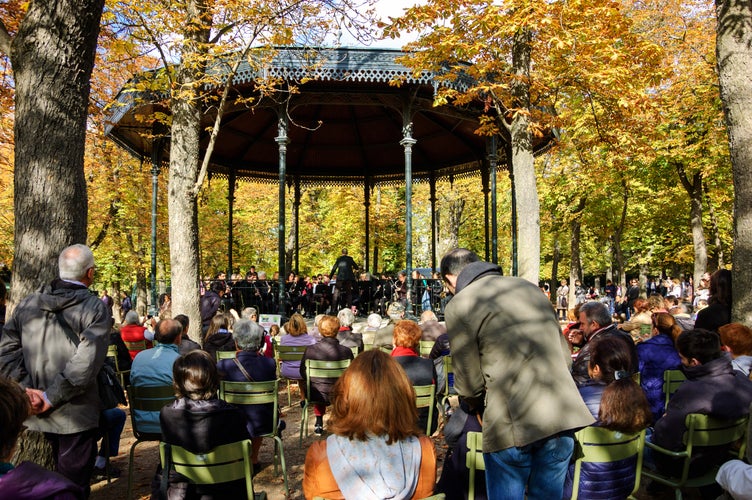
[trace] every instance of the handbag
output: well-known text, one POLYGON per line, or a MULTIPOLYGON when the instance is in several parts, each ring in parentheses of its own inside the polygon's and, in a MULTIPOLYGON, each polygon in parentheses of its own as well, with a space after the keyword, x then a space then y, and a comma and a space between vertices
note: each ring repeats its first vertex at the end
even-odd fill
MULTIPOLYGON (((97 374, 96 380, 100 399, 103 405, 103 409, 111 409, 121 405, 127 406, 127 402, 124 389, 121 384, 114 368, 106 360, 97 374)), ((78 336, 74 334, 71 327, 59 312, 55 312, 59 324, 77 347, 80 343, 78 336)))

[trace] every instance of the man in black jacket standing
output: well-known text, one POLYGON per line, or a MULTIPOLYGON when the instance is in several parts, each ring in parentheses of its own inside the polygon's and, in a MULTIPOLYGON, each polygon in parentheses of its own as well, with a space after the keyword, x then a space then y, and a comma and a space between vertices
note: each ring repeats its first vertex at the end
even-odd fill
POLYGON ((347 249, 343 249, 342 254, 336 261, 330 273, 330 280, 336 275, 335 289, 333 298, 334 308, 340 308, 339 299, 343 288, 345 292, 345 303, 343 307, 352 307, 352 294, 355 283, 355 278, 354 271, 358 269, 352 257, 349 256, 347 249))

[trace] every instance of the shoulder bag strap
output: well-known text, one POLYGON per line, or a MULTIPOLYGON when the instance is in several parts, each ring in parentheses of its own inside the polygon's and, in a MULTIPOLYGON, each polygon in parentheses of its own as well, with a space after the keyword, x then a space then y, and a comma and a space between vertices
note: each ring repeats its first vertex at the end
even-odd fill
POLYGON ((75 334, 70 326, 63 316, 60 311, 56 311, 55 315, 59 324, 67 335, 68 335, 72 342, 77 346, 80 344, 80 340, 76 334, 75 334))
POLYGON ((232 358, 234 362, 238 368, 249 382, 254 382, 253 378, 250 375, 242 365, 237 358, 237 357, 233 358, 232 358))

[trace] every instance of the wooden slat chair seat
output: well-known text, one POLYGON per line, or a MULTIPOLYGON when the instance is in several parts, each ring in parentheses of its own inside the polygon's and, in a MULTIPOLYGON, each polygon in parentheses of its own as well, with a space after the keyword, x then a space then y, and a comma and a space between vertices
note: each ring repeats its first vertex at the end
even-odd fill
MULTIPOLYGON (((160 442, 160 458, 163 469, 163 477, 169 477, 169 470, 174 470, 195 484, 205 485, 228 482, 243 479, 245 480, 247 495, 248 500, 265 500, 267 495, 263 492, 255 493, 253 488, 251 454, 251 441, 249 439, 219 446, 205 454, 194 454, 179 446, 160 442)), ((167 498, 167 481, 163 481, 161 486, 163 498, 167 498)))
MULTIPOLYGON (((647 446, 655 452, 683 461, 682 472, 679 477, 665 475, 658 471, 643 467, 643 475, 659 483, 673 487, 675 492, 675 499, 680 500, 682 496, 681 488, 694 488, 714 484, 717 471, 719 467, 711 467, 704 473, 699 476, 690 478, 689 474, 693 451, 695 447, 702 447, 728 445, 730 450, 734 444, 744 438, 748 423, 748 416, 733 420, 720 419, 700 414, 688 414, 685 421, 687 429, 683 437, 685 449, 678 451, 668 450, 650 442, 646 442, 647 446)), ((745 447, 743 446, 734 453, 735 457, 741 459, 744 455, 745 447)))
POLYGON ((275 344, 274 349, 277 366, 277 377, 286 384, 288 399, 288 406, 291 406, 291 395, 290 384, 292 383, 299 384, 299 379, 289 379, 281 375, 281 366, 283 361, 301 361, 304 353, 308 346, 290 346, 275 344))
POLYGON ((274 442, 274 466, 276 475, 279 466, 282 472, 286 491, 289 496, 288 478, 284 453, 283 442, 278 432, 279 414, 278 393, 279 379, 271 381, 257 382, 243 382, 221 381, 219 395, 220 399, 234 405, 258 405, 273 404, 273 414, 272 432, 257 436, 261 437, 272 438, 274 442))
POLYGON ((159 386, 145 387, 129 385, 127 389, 128 399, 130 410, 130 415, 133 435, 136 439, 130 448, 129 457, 129 467, 127 497, 128 500, 132 498, 132 490, 134 458, 135 450, 139 443, 150 441, 160 441, 162 437, 160 433, 147 433, 140 430, 135 415, 135 410, 146 411, 159 411, 166 405, 175 400, 175 395, 173 386, 159 386))
POLYGON ((308 437, 309 433, 308 426, 308 420, 309 408, 314 401, 310 400, 311 394, 311 378, 326 379, 331 379, 334 381, 340 377, 351 363, 350 359, 335 361, 328 361, 305 359, 306 375, 306 390, 302 412, 300 432, 300 445, 302 446, 303 436, 308 437))
MULTIPOLYGON (((645 437, 645 430, 634 434, 627 434, 606 429, 602 427, 589 426, 576 432, 575 465, 571 499, 576 500, 579 496, 581 484, 581 478, 588 475, 588 464, 600 464, 596 473, 600 481, 605 473, 614 477, 610 487, 615 490, 609 490, 609 494, 616 493, 621 498, 635 499, 633 495, 639 490, 645 437), (604 464, 610 468, 604 468, 604 464)), ((589 478, 587 483, 592 484, 598 482, 593 478, 589 478)))

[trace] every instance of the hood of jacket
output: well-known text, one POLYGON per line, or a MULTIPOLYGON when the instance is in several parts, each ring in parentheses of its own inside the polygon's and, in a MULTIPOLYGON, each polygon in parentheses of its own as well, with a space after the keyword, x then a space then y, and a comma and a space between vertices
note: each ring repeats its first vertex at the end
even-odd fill
POLYGON ((464 267, 457 278, 457 281, 455 287, 455 295, 471 283, 483 277, 493 275, 502 276, 502 270, 498 265, 482 261, 472 262, 464 267))
POLYGON ((41 310, 55 313, 64 310, 82 303, 93 295, 91 291, 84 285, 67 282, 56 278, 52 283, 41 288, 38 295, 38 305, 41 310))
POLYGON ((728 358, 723 356, 700 365, 688 367, 683 365, 681 369, 684 373, 687 379, 694 380, 706 377, 714 377, 726 374, 733 375, 734 371, 732 367, 731 362, 728 358))

